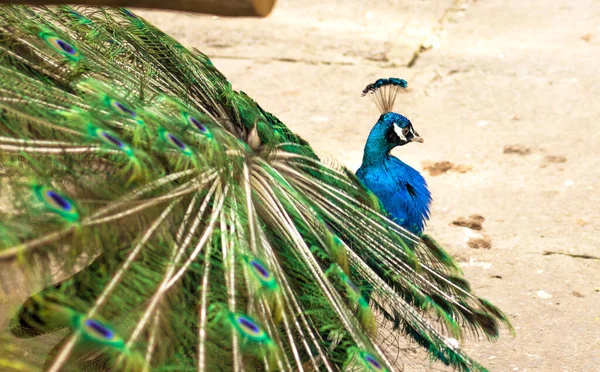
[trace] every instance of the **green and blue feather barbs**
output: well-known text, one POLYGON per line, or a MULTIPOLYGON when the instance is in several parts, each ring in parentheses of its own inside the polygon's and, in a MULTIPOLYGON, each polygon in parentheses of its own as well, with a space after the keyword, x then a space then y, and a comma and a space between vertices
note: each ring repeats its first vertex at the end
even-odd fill
POLYGON ((158 129, 160 139, 162 140, 170 146, 185 155, 189 156, 193 155, 193 152, 189 146, 188 146, 182 141, 174 135, 168 131, 163 128, 158 129))
POLYGON ((189 127, 195 132, 199 133, 208 138, 212 138, 213 135, 207 124, 214 124, 214 121, 208 116, 203 113, 193 112, 196 110, 192 110, 184 103, 174 97, 166 95, 160 95, 157 100, 157 105, 163 108, 159 111, 169 118, 175 115, 180 115, 183 120, 182 127, 186 131, 189 127))
POLYGON ((367 371, 376 372, 383 372, 388 370, 380 360, 374 355, 366 351, 359 351, 358 358, 361 364, 364 366, 367 371))
POLYGON ((358 287, 354 283, 346 273, 337 264, 333 264, 327 271, 326 273, 335 272, 346 286, 350 292, 350 295, 354 301, 356 301, 362 306, 368 306, 367 302, 362 295, 362 293, 358 287))
POLYGON ((48 187, 40 185, 34 185, 33 190, 34 194, 39 201, 43 203, 46 209, 59 215, 64 219, 70 222, 74 222, 79 220, 79 213, 73 201, 52 189, 48 187))
POLYGON ((88 124, 88 132, 90 136, 100 141, 106 145, 112 148, 119 150, 123 152, 130 157, 134 156, 132 148, 128 144, 123 141, 116 135, 108 131, 101 129, 97 127, 92 124, 88 124))
POLYGON ((245 264, 249 272, 249 276, 250 282, 254 283, 255 295, 262 296, 263 299, 272 311, 274 323, 277 323, 281 320, 283 308, 280 295, 280 288, 271 270, 260 260, 255 257, 249 256, 244 257, 245 264))
POLYGON ((72 43, 65 40, 61 38, 50 30, 44 30, 39 33, 40 38, 42 38, 46 43, 51 48, 56 52, 67 58, 69 60, 73 62, 78 62, 81 58, 79 51, 72 43))
POLYGON ((141 29, 142 28, 146 28, 145 22, 139 17, 129 10, 125 8, 120 8, 120 12, 131 22, 131 24, 141 29))
MULTIPOLYGON (((235 332, 240 337, 242 352, 254 354, 260 358, 265 358, 270 366, 275 367, 279 352, 275 342, 261 325, 256 322, 253 318, 246 314, 234 312, 224 308, 218 312, 215 320, 220 324, 216 330, 219 331, 225 330, 235 332), (219 326, 224 324, 225 327, 219 326)), ((221 307, 221 304, 212 304, 209 308, 209 312, 215 308, 221 307)))
POLYGON ((377 325, 376 320, 367 300, 363 296, 361 291, 351 279, 338 264, 333 264, 327 271, 327 273, 335 272, 347 288, 347 293, 349 298, 352 302, 357 304, 357 318, 360 322, 363 328, 372 335, 376 335, 377 325))
POLYGON ((269 346, 273 345, 273 341, 269 335, 253 318, 246 314, 233 312, 226 308, 224 304, 220 303, 214 303, 209 306, 208 310, 209 314, 215 311, 213 321, 216 331, 220 332, 232 330, 236 331, 241 338, 245 341, 249 341, 269 346))
POLYGON ((125 8, 120 8, 120 11, 129 18, 135 20, 139 20, 138 16, 137 16, 132 12, 129 10, 125 8))
POLYGON ((340 271, 340 276, 342 280, 346 285, 352 292, 352 293, 358 297, 359 297, 359 301, 361 300, 365 301, 364 300, 361 293, 359 289, 345 273, 341 272, 340 271))
POLYGON ((252 318, 248 316, 243 314, 235 313, 231 312, 228 318, 231 323, 233 327, 238 333, 242 337, 247 340, 259 343, 269 343, 273 341, 271 339, 264 329, 255 322, 252 318))
POLYGON ((83 24, 93 24, 93 22, 89 19, 80 13, 73 9, 69 7, 68 6, 67 11, 68 13, 80 23, 83 24))
POLYGON ((259 260, 255 258, 250 257, 246 257, 245 260, 248 266, 250 271, 255 279, 260 283, 263 288, 269 289, 273 289, 277 288, 277 283, 271 271, 259 260))
POLYGON ((129 105, 114 98, 108 95, 104 95, 104 101, 105 105, 113 111, 113 112, 131 119, 136 120, 139 124, 143 124, 143 119, 141 119, 136 111, 129 107, 129 105))
POLYGON ((119 349, 123 349, 125 345, 124 340, 118 336, 116 332, 106 325, 96 319, 84 317, 80 315, 75 317, 73 329, 81 331, 83 340, 85 341, 97 343, 106 346, 108 346, 119 349))
POLYGON ((75 18, 80 19, 87 19, 87 18, 78 12, 71 8, 68 8, 67 11, 70 14, 75 18))
POLYGON ((337 235, 333 234, 329 234, 330 240, 330 255, 332 260, 338 264, 340 269, 345 273, 349 273, 349 265, 347 256, 346 251, 346 247, 344 243, 337 235))
POLYGON ((212 134, 206 125, 201 122, 198 118, 184 111, 182 111, 182 115, 187 126, 191 126, 196 131, 201 133, 207 137, 212 139, 212 134))

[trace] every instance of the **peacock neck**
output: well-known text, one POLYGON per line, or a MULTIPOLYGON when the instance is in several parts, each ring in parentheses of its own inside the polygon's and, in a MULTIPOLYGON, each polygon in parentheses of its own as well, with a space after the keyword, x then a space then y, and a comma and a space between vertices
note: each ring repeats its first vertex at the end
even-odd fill
POLYGON ((365 166, 374 166, 382 164, 391 156, 390 152, 395 146, 386 139, 386 127, 380 122, 378 122, 371 131, 364 148, 363 160, 362 165, 365 166))

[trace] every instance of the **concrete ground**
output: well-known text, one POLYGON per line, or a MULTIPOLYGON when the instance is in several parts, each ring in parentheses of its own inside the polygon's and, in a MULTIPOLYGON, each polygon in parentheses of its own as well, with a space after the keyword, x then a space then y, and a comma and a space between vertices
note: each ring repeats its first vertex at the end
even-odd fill
MULTIPOLYGON (((600 2, 596 0, 328 0, 280 0, 273 14, 267 19, 232 19, 142 10, 141 15, 189 47, 195 47, 209 55, 238 90, 243 90, 310 142, 318 150, 355 170, 360 164, 364 142, 379 114, 369 99, 359 97, 365 85, 381 77, 401 77, 409 81, 410 92, 398 97, 396 110, 409 117, 426 143, 409 145, 395 150, 394 154, 424 173, 435 197, 428 231, 458 259, 477 293, 493 301, 509 314, 517 333, 513 339, 507 331, 493 344, 469 338, 463 346, 472 356, 493 371, 600 371, 600 155, 600 78, 600 2), (454 225, 453 221, 475 215, 485 217, 481 231, 454 225)), ((430 365, 418 353, 404 362, 405 371, 446 370, 439 364, 430 365)))
MULTIPOLYGON (((461 261, 466 274, 479 294, 493 301, 509 314, 518 333, 514 339, 507 332, 495 343, 467 340, 465 348, 492 371, 600 371, 600 141, 600 2, 593 0, 438 0, 434 1, 362 0, 282 0, 268 19, 229 19, 160 12, 142 12, 143 16, 179 40, 208 54, 238 90, 243 90, 323 152, 355 170, 360 164, 364 142, 379 114, 368 98, 360 98, 362 87, 380 77, 403 77, 413 89, 398 99, 397 110, 409 117, 426 142, 394 150, 394 154, 425 173, 435 198, 428 230, 461 261), (485 217, 482 231, 452 225, 453 220, 475 214, 485 217), (479 237, 489 248, 471 248, 479 237)), ((424 363, 416 367, 405 364, 407 370, 443 370, 441 366, 424 363)))

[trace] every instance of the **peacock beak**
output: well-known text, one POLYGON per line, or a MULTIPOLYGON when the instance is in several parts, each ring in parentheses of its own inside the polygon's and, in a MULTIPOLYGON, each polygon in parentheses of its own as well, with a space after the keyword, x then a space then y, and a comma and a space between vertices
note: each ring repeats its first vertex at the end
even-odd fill
POLYGON ((413 138, 412 136, 411 142, 415 142, 422 143, 424 142, 423 138, 417 135, 416 134, 413 138))

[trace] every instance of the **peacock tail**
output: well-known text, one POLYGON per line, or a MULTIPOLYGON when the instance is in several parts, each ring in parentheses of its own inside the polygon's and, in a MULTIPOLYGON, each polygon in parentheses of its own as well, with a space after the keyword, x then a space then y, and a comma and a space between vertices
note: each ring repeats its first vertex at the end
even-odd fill
POLYGON ((455 262, 440 246, 425 243, 386 218, 377 201, 346 168, 324 165, 308 144, 242 92, 237 92, 203 53, 185 47, 128 10, 84 7, 33 8, 24 6, 3 6, 0 12, 0 274, 5 288, 16 268, 23 282, 43 282, 45 289, 31 296, 16 312, 0 340, 0 370, 148 371, 221 370, 335 371, 340 370, 392 371, 403 350, 393 350, 398 337, 381 337, 386 328, 424 347, 432 358, 465 371, 486 370, 461 351, 459 342, 469 335, 497 338, 500 323, 509 324, 506 316, 491 303, 474 295, 455 262))

